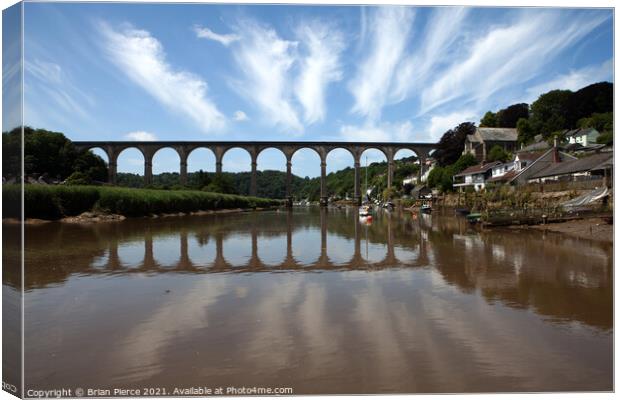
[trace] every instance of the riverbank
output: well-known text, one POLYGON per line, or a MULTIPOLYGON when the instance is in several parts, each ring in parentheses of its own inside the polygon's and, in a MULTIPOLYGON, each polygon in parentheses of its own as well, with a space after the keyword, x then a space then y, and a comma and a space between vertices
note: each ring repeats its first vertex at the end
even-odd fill
MULTIPOLYGON (((231 211, 267 208, 282 205, 278 200, 215 193, 192 190, 172 190, 138 189, 103 186, 24 185, 24 212, 26 220, 59 220, 76 218, 87 213, 82 219, 97 222, 109 219, 101 216, 111 216, 134 217, 176 215, 198 212, 231 211)), ((19 185, 3 185, 3 218, 20 218, 21 189, 19 185)))
POLYGON ((565 222, 531 226, 531 228, 544 231, 557 232, 577 237, 612 243, 613 241, 613 225, 601 218, 587 218, 583 219, 567 221, 565 222))
MULTIPOLYGON (((32 218, 26 218, 23 224, 30 225, 36 225, 54 222, 58 222, 74 224, 83 224, 107 222, 114 222, 123 221, 128 218, 122 215, 88 211, 76 216, 65 217, 55 220, 32 218)), ((229 209, 225 209, 202 211, 156 214, 140 217, 132 217, 135 218, 163 218, 172 217, 195 216, 231 214, 249 212, 275 210, 279 208, 277 205, 270 207, 245 208, 229 209)), ((3 218, 3 224, 20 224, 21 220, 17 218, 3 218)))

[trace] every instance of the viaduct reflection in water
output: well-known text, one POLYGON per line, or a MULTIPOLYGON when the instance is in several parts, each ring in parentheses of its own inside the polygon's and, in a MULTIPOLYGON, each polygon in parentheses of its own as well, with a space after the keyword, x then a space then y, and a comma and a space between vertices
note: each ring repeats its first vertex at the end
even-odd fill
MULTIPOLYGON (((291 386, 297 393, 380 393, 582 390, 609 390, 613 389, 612 328, 612 245, 536 231, 472 231, 464 220, 436 215, 413 219, 410 214, 379 213, 370 226, 359 222, 356 210, 311 210, 129 220, 119 223, 88 225, 48 224, 26 227, 25 367, 29 387, 191 387, 209 383, 219 386, 291 386)), ((13 283, 19 275, 4 270, 13 283)))
POLYGON ((28 227, 26 234, 26 291, 61 284, 74 275, 112 275, 188 273, 192 274, 285 272, 402 269, 434 269, 447 285, 457 286, 464 293, 478 292, 489 302, 499 301, 512 307, 530 309, 554 319, 566 321, 576 320, 606 329, 612 327, 612 245, 534 231, 503 231, 473 232, 465 221, 456 218, 422 216, 416 220, 408 214, 378 214, 370 226, 360 223, 355 210, 315 210, 309 211, 268 212, 249 214, 128 220, 122 223, 87 225, 48 224, 28 227))
POLYGON ((421 236, 413 239, 407 246, 395 244, 391 218, 386 219, 385 243, 373 241, 368 238, 369 228, 353 220, 349 222, 354 227, 352 237, 328 231, 327 216, 322 212, 319 227, 295 227, 290 223, 291 215, 286 215, 288 229, 271 231, 263 227, 255 225, 249 226, 245 232, 232 232, 220 229, 191 232, 184 230, 175 235, 159 236, 157 232, 145 231, 143 241, 120 242, 115 240, 109 241, 103 255, 95 258, 83 272, 169 272, 173 271, 198 272, 253 272, 295 269, 374 269, 398 266, 428 266, 427 242, 421 236))

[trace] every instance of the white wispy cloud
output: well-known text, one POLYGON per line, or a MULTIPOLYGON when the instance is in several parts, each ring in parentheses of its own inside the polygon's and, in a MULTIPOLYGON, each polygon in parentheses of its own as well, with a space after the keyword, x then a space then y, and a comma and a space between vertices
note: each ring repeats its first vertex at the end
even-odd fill
POLYGON ((439 76, 434 79, 434 83, 423 90, 421 98, 421 113, 457 99, 463 99, 467 102, 483 101, 495 93, 509 86, 516 86, 534 78, 544 71, 543 67, 568 47, 598 26, 607 18, 603 15, 582 13, 568 17, 563 13, 528 10, 521 13, 519 18, 512 23, 492 28, 485 34, 471 41, 471 45, 465 56, 457 59, 439 76))
POLYGON ((67 73, 61 66, 55 63, 36 59, 25 61, 26 81, 26 92, 31 88, 40 91, 39 95, 45 96, 45 100, 48 104, 57 107, 67 114, 84 118, 90 118, 90 112, 95 103, 94 99, 76 86, 73 81, 67 73))
POLYGON ((291 80, 292 68, 296 60, 297 42, 282 39, 273 28, 261 25, 251 20, 244 20, 236 27, 240 38, 233 50, 233 56, 242 76, 241 80, 233 82, 233 86, 240 94, 258 107, 270 123, 286 129, 292 134, 300 134, 304 129, 292 102, 292 95, 291 80))
POLYGON ((416 42, 416 50, 411 54, 406 56, 395 72, 394 82, 390 94, 391 103, 398 103, 410 96, 414 89, 418 89, 428 82, 429 78, 452 59, 459 50, 455 48, 461 43, 461 38, 467 31, 464 25, 470 9, 463 7, 442 7, 434 10, 426 22, 423 37, 416 42))
POLYGON ((206 81, 194 74, 181 70, 176 70, 168 63, 163 47, 160 42, 147 31, 137 29, 126 25, 116 31, 106 23, 102 22, 97 25, 103 38, 103 46, 109 58, 127 77, 140 86, 163 105, 173 111, 187 116, 201 129, 205 132, 215 132, 225 127, 225 118, 214 103, 207 95, 207 85, 206 81))
POLYGON ((340 137, 346 141, 377 142, 437 142, 446 131, 455 127, 463 122, 476 122, 479 118, 479 112, 472 110, 459 110, 448 114, 443 113, 432 116, 424 126, 416 128, 410 120, 395 122, 370 122, 368 121, 361 125, 342 125, 340 128, 340 137))
POLYGON ((349 89, 354 98, 353 112, 366 116, 371 120, 379 119, 383 107, 388 99, 398 65, 402 62, 414 17, 413 9, 406 7, 378 7, 367 22, 367 43, 362 47, 370 49, 368 55, 360 62, 356 75, 349 83, 349 89))
POLYGON ((312 123, 324 120, 325 116, 325 104, 326 90, 329 83, 342 80, 342 67, 340 61, 340 55, 344 48, 344 41, 342 35, 338 30, 331 28, 324 24, 315 21, 298 27, 297 35, 302 46, 306 53, 301 60, 301 71, 295 89, 295 93, 299 102, 303 105, 305 113, 304 118, 307 123, 312 123))
POLYGON ((463 122, 473 122, 477 123, 479 118, 478 113, 472 110, 461 110, 446 114, 435 115, 431 117, 427 127, 424 131, 428 134, 428 140, 434 142, 438 141, 445 132, 455 127, 463 122))
POLYGON ((238 110, 234 112, 233 119, 236 121, 247 121, 248 119, 248 117, 245 112, 241 111, 242 110, 238 110))
POLYGON ((229 46, 233 42, 237 41, 240 39, 239 35, 233 33, 225 34, 219 34, 214 32, 208 28, 197 25, 192 28, 196 34, 198 38, 203 38, 212 40, 220 43, 225 46, 229 46))
POLYGON ((601 64, 593 64, 580 69, 574 69, 565 74, 558 75, 553 79, 544 83, 528 88, 526 102, 530 103, 538 98, 542 94, 554 89, 570 90, 574 91, 582 88, 590 84, 611 79, 613 72, 613 60, 609 59, 601 64))
POLYGON ((158 140, 155 134, 144 131, 133 131, 135 132, 130 132, 124 135, 125 139, 133 141, 154 141, 158 140))

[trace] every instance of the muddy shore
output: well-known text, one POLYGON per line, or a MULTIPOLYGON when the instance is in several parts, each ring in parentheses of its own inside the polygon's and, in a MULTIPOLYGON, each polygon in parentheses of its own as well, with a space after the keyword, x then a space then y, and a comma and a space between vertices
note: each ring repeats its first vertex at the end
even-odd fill
POLYGON ((604 219, 598 218, 585 218, 587 219, 574 220, 558 223, 554 223, 531 226, 527 228, 542 230, 543 231, 558 232, 581 238, 607 242, 613 242, 613 224, 609 224, 604 219))
MULTIPOLYGON (((28 225, 34 225, 53 222, 72 223, 79 223, 77 224, 88 223, 115 222, 122 221, 129 218, 123 215, 89 211, 76 216, 65 217, 57 220, 48 220, 32 218, 28 218, 23 222, 28 225)), ((223 209, 217 210, 199 211, 187 213, 171 213, 159 214, 141 217, 130 217, 133 218, 160 218, 193 215, 198 216, 203 215, 226 214, 277 209, 277 206, 272 208, 251 208, 223 209)), ((18 224, 22 221, 12 218, 4 218, 1 222, 11 224, 18 224)))

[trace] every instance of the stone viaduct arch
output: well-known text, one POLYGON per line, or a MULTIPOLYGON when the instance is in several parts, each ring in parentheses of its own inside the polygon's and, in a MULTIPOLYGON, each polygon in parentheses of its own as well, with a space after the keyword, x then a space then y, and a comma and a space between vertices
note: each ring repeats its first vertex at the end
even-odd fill
POLYGON ((192 151, 199 148, 205 148, 211 150, 215 156, 216 162, 216 173, 222 173, 222 162, 224 154, 232 148, 240 148, 246 150, 251 156, 251 178, 250 195, 256 195, 257 158, 261 151, 270 148, 279 149, 286 157, 286 195, 289 205, 292 200, 291 187, 292 171, 292 158, 296 151, 305 148, 313 149, 319 156, 321 161, 320 196, 322 205, 327 205, 326 166, 327 155, 333 150, 341 148, 349 151, 353 155, 355 172, 354 197, 361 203, 360 182, 360 159, 363 152, 368 149, 376 149, 385 154, 388 165, 388 187, 392 186, 394 167, 394 157, 399 150, 406 149, 413 151, 420 160, 420 176, 425 161, 436 147, 434 143, 378 142, 312 142, 308 141, 290 142, 271 141, 267 142, 217 141, 157 141, 147 142, 125 141, 75 141, 75 146, 80 150, 101 149, 108 155, 109 182, 115 185, 117 172, 117 156, 126 148, 136 148, 141 151, 144 156, 144 179, 146 184, 152 183, 152 162, 154 154, 159 150, 165 148, 171 148, 178 153, 180 160, 180 184, 187 184, 187 158, 192 151))

